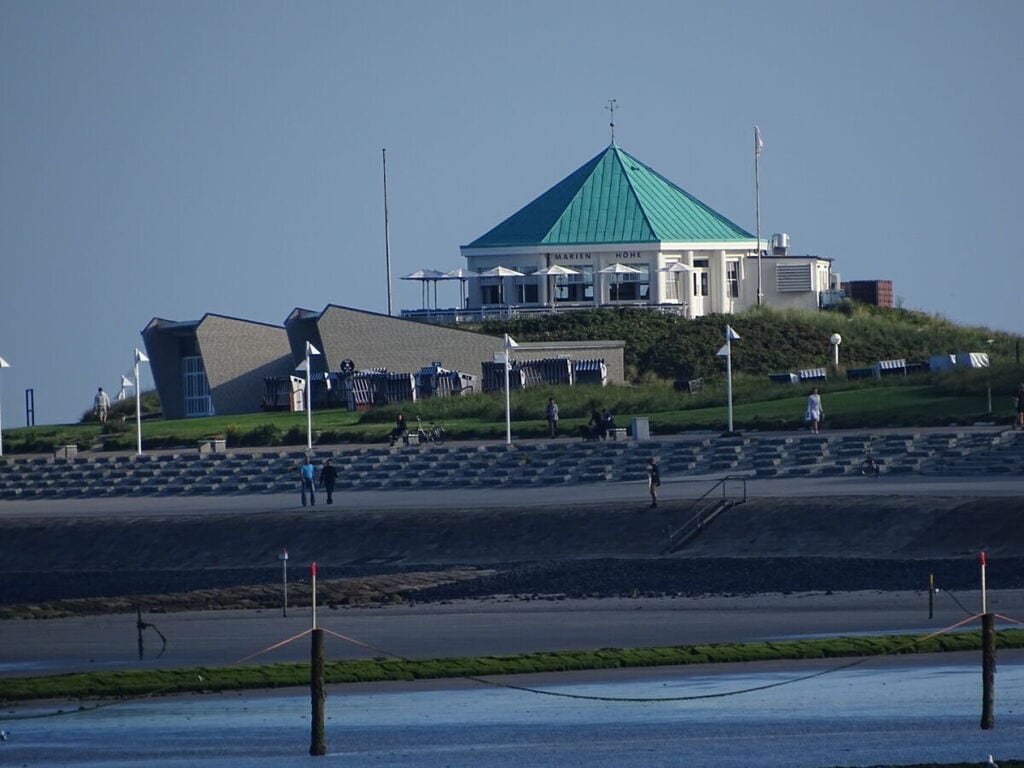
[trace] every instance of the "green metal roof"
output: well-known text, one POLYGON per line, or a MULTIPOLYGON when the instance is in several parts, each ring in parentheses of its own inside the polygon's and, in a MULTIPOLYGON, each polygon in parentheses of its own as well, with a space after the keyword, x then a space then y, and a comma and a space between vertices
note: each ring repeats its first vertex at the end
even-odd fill
POLYGON ((613 144, 574 172, 485 234, 469 244, 468 248, 501 247, 525 245, 569 245, 674 241, 732 241, 754 239, 752 235, 613 144))

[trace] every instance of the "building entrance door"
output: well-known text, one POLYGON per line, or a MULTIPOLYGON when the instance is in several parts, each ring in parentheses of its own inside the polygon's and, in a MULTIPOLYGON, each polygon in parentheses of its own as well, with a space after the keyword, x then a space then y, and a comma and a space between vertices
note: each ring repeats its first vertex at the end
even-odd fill
POLYGON ((710 295, 709 272, 706 266, 702 267, 695 267, 692 273, 692 296, 690 299, 690 316, 695 317, 702 316, 710 310, 710 295))

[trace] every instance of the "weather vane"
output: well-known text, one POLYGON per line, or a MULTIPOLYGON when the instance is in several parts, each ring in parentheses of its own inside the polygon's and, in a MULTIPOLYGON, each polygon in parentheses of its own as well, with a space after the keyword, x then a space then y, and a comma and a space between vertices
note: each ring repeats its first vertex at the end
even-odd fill
POLYGON ((617 100, 613 98, 609 100, 608 104, 605 108, 611 113, 610 130, 611 128, 611 143, 615 145, 615 130, 614 113, 617 108, 617 100))

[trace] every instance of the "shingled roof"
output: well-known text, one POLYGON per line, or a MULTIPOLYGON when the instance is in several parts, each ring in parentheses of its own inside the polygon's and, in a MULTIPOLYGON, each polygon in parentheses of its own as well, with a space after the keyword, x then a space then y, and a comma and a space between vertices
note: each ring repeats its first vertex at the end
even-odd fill
POLYGON ((476 248, 539 245, 575 245, 609 243, 736 241, 754 239, 752 235, 618 147, 613 144, 514 214, 465 247, 476 248))

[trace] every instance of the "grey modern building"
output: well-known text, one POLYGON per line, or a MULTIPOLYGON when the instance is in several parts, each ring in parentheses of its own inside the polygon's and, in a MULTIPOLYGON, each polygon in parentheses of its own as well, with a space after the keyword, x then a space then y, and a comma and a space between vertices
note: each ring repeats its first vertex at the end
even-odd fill
MULTIPOLYGON (((343 361, 350 360, 357 369, 383 368, 395 373, 414 373, 436 361, 448 369, 481 376, 483 365, 503 350, 503 338, 456 328, 423 323, 336 305, 329 305, 319 312, 297 308, 288 315, 283 327, 212 314, 197 321, 179 322, 155 318, 141 332, 166 417, 175 418, 259 411, 262 406, 266 377, 287 377, 304 358, 307 341, 323 354, 311 358, 313 372, 339 371, 343 361)), ((608 383, 624 382, 623 341, 583 341, 522 343, 513 353, 514 359, 525 360, 564 357, 575 360, 603 359, 608 383)))
POLYGON ((171 419, 219 414, 247 413, 260 410, 264 389, 264 376, 286 376, 294 367, 287 336, 283 327, 209 313, 199 320, 182 322, 155 318, 141 332, 165 416, 171 419))

